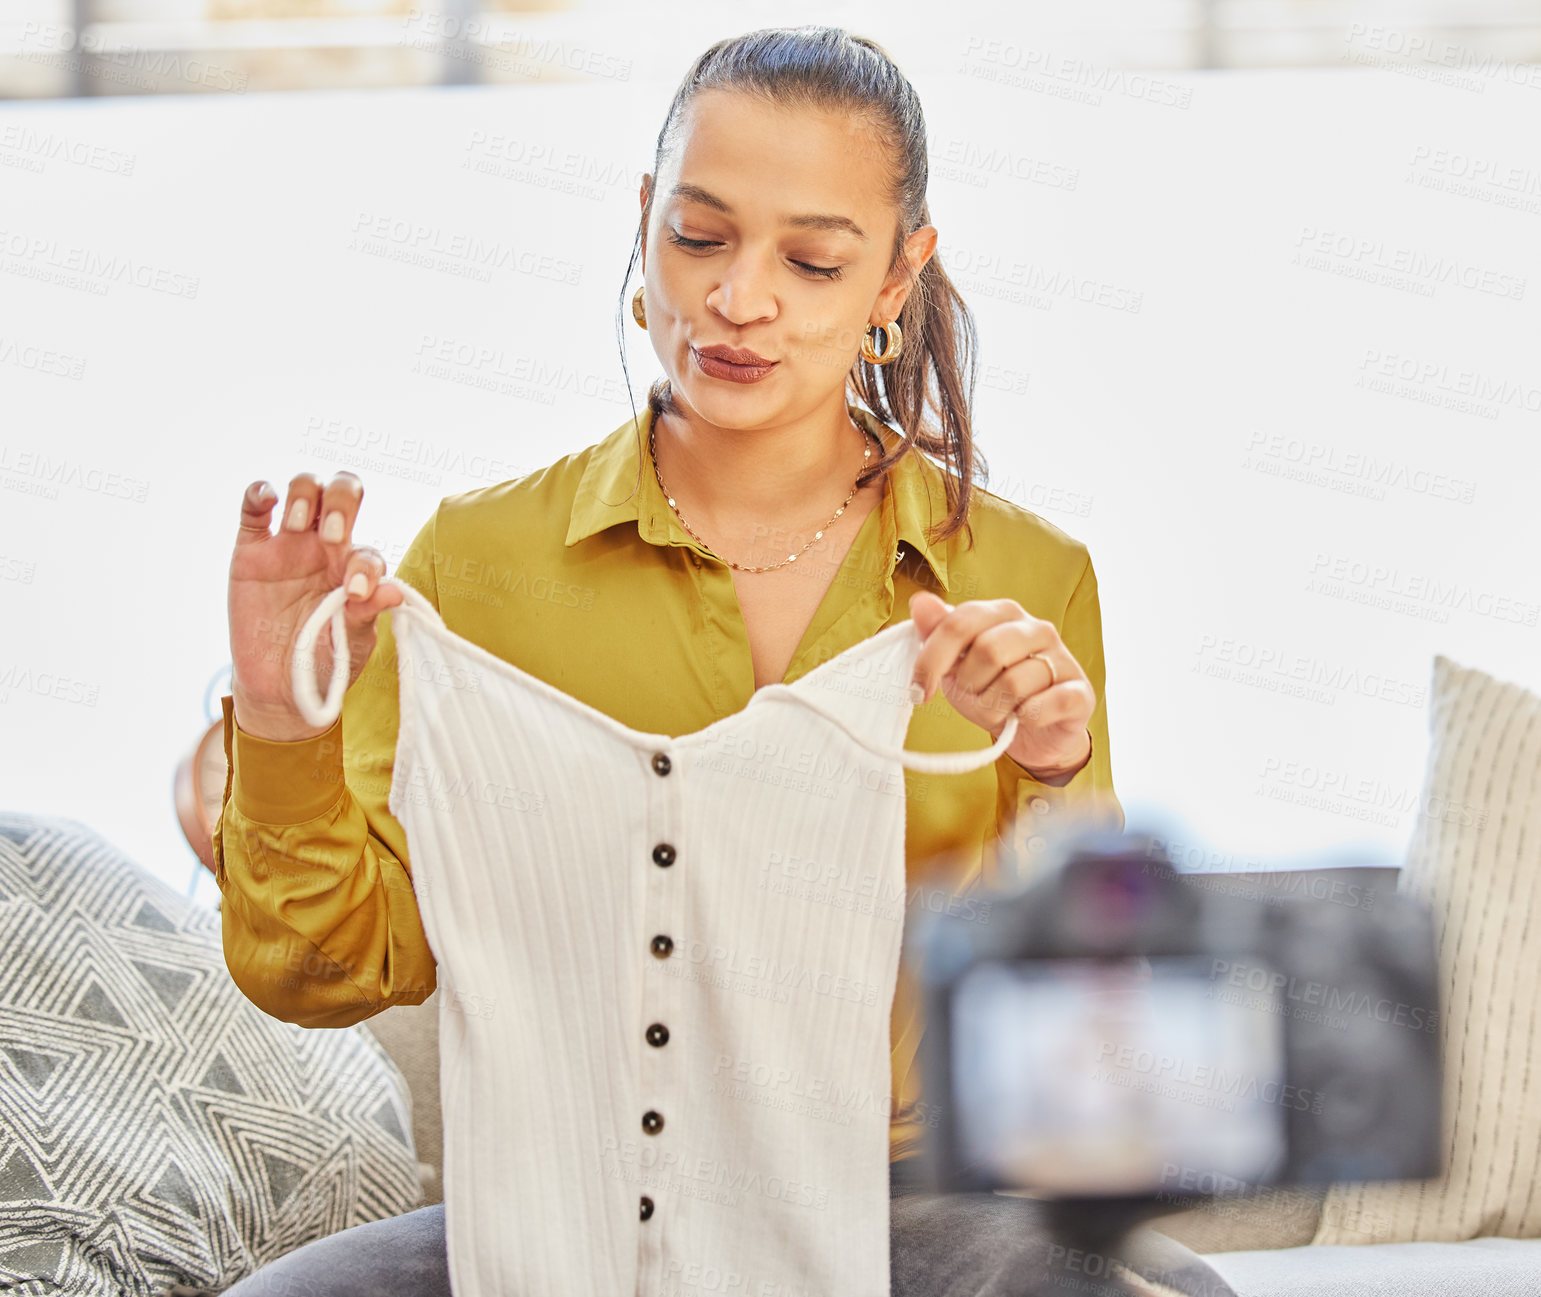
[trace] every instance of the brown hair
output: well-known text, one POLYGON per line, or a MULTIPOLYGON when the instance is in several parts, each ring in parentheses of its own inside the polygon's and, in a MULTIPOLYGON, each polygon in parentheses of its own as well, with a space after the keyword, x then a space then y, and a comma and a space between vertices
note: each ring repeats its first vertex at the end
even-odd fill
MULTIPOLYGON (((765 28, 715 43, 697 59, 678 87, 658 137, 653 174, 655 182, 643 210, 617 310, 617 333, 622 339, 622 366, 625 373, 624 332, 630 276, 638 261, 664 159, 677 142, 681 112, 699 90, 733 89, 778 106, 840 111, 869 120, 894 159, 889 196, 900 211, 890 271, 902 267, 906 236, 930 222, 926 193, 928 177, 927 132, 918 94, 881 45, 837 27, 765 28)), ((906 434, 895 454, 875 460, 857 481, 865 485, 913 450, 925 451, 941 462, 950 514, 932 541, 944 540, 966 526, 975 474, 984 479, 988 467, 973 445, 971 419, 976 339, 973 317, 934 253, 925 263, 898 316, 904 344, 897 361, 878 367, 859 356, 848 381, 873 415, 906 434), (936 409, 938 424, 927 421, 926 406, 936 409)), ((650 388, 648 402, 654 416, 677 411, 668 379, 659 378, 650 388)))

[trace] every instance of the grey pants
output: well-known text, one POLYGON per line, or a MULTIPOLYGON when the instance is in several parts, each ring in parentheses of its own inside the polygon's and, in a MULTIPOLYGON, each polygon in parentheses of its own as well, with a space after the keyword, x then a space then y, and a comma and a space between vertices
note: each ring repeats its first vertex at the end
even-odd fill
MULTIPOLYGON (((1076 1249, 1055 1241, 1046 1225, 1041 1204, 1028 1199, 987 1193, 940 1195, 927 1192, 913 1178, 911 1167, 902 1162, 891 1164, 891 1297, 1122 1297, 1173 1292, 1184 1297, 1237 1297, 1232 1289, 1197 1254, 1152 1230, 1139 1230, 1121 1251, 1123 1267, 1094 1250, 1076 1249)), ((356 1226, 310 1243, 266 1265, 224 1292, 223 1297, 364 1297, 408 1293, 416 1297, 451 1297, 442 1203, 391 1218, 356 1226)))

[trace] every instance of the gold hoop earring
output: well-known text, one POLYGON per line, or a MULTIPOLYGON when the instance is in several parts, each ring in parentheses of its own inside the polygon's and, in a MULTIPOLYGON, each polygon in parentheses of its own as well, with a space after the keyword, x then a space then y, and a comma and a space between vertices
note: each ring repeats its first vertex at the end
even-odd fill
POLYGON ((643 298, 644 286, 640 284, 632 298, 632 312, 635 320, 643 329, 647 329, 647 323, 643 298))
POLYGON ((897 359, 902 349, 902 332, 896 319, 885 325, 876 326, 868 325, 861 346, 861 356, 872 364, 879 365, 887 364, 897 359), (884 344, 881 353, 873 350, 873 330, 881 328, 884 334, 884 344))

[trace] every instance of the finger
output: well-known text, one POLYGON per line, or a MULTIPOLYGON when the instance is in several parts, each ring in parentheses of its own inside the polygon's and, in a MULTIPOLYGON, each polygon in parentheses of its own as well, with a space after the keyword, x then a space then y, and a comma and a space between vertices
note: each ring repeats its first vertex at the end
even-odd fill
POLYGON ((943 600, 941 596, 931 591, 922 589, 916 591, 910 596, 909 605, 910 618, 915 624, 923 641, 927 637, 937 622, 953 610, 953 605, 943 600))
POLYGON ((383 609, 400 605, 405 595, 393 584, 381 584, 385 571, 384 557, 374 547, 356 547, 349 559, 343 582, 349 593, 345 605, 351 619, 357 622, 372 621, 383 609))
POLYGON ((968 651, 975 636, 987 626, 992 625, 1010 615, 1005 606, 1009 601, 967 601, 957 607, 931 629, 916 659, 913 680, 923 688, 925 701, 933 696, 943 677, 953 670, 961 656, 968 651))
POLYGON ((236 543, 248 543, 270 536, 270 528, 272 509, 278 498, 276 490, 265 479, 249 483, 242 497, 241 518, 236 543))
POLYGON ((1020 723, 1030 728, 1048 726, 1070 721, 1088 722, 1095 709, 1095 695, 1088 681, 1078 679, 1061 682, 1050 687, 1038 690, 1022 699, 1013 710, 1020 723))
POLYGON ((347 561, 342 582, 347 592, 346 606, 351 613, 361 608, 371 600, 385 571, 384 560, 377 550, 370 547, 361 546, 354 548, 347 561))
MULTIPOLYGON (((976 635, 967 655, 954 674, 954 682, 962 690, 979 696, 990 692, 1003 675, 1032 654, 1049 653, 1059 648, 1059 635, 1052 623, 1025 615, 1009 617, 985 628, 976 635)), ((1047 667, 1040 662, 1038 668, 1043 684, 1049 684, 1047 667)))
POLYGON ((320 481, 315 474, 307 472, 295 475, 290 482, 282 516, 281 530, 288 532, 302 532, 315 526, 318 501, 322 490, 320 481))
POLYGON ((352 530, 363 496, 363 482, 350 471, 340 469, 326 486, 320 502, 320 537, 325 544, 336 547, 340 553, 351 543, 352 530))
MULTIPOLYGON (((1003 718, 1013 713, 1024 722, 1028 720, 1027 704, 1050 691, 1073 682, 1069 680, 1054 681, 1050 678, 1048 664, 1041 655, 1021 659, 995 679, 978 697, 978 701, 1003 718)), ((1034 724, 1043 723, 1037 710, 1032 713, 1034 724)))

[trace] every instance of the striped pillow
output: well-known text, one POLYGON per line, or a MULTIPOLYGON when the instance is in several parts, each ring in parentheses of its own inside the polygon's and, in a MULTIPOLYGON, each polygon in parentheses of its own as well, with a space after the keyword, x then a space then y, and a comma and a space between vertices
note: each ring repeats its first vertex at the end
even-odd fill
POLYGON ((1399 887, 1432 905, 1439 950, 1444 1032, 1445 1174, 1435 1179, 1331 1186, 1313 1243, 1319 1245, 1541 1237, 1541 952, 1541 695, 1436 655, 1431 692, 1430 745, 1419 818, 1399 887))

